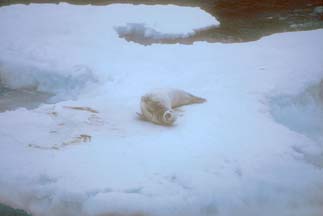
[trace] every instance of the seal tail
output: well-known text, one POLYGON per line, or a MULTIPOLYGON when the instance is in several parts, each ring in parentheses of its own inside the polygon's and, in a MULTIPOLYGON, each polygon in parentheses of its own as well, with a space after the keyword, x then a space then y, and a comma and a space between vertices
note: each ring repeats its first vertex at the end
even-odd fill
POLYGON ((192 98, 192 101, 190 102, 195 103, 203 103, 207 101, 205 98, 199 97, 192 95, 191 94, 192 98))

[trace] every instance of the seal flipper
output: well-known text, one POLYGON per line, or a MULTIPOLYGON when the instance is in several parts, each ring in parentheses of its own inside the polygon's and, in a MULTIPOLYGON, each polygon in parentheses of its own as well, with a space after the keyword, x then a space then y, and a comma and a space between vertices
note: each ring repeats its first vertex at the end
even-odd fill
POLYGON ((177 98, 177 100, 172 106, 172 108, 176 108, 186 105, 201 103, 203 103, 207 101, 207 100, 201 97, 196 96, 186 92, 183 92, 184 96, 181 96, 181 98, 177 98))
POLYGON ((191 94, 192 100, 191 102, 194 103, 203 103, 207 101, 205 98, 195 96, 191 94))

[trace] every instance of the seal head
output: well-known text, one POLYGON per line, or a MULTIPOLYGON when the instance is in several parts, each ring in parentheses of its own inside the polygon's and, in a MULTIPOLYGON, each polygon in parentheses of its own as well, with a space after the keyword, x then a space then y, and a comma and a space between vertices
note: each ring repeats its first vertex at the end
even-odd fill
POLYGON ((171 125, 175 122, 177 118, 174 112, 170 110, 168 110, 164 112, 162 116, 162 122, 166 125, 171 125))

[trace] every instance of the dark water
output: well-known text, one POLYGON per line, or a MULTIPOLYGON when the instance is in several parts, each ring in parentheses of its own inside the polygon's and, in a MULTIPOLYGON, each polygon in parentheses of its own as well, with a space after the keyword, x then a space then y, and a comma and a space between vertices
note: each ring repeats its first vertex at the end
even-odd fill
MULTIPOLYGON (((173 44, 177 43, 184 44, 192 44, 198 41, 205 41, 211 43, 237 43, 253 41, 257 40, 261 38, 275 33, 312 30, 323 28, 323 8, 321 8, 323 1, 319 4, 312 4, 308 3, 298 7, 296 6, 289 8, 282 7, 272 8, 270 6, 262 8, 257 8, 249 7, 245 8, 242 6, 235 11, 232 9, 228 10, 229 5, 224 4, 222 9, 217 7, 217 6, 209 8, 201 7, 205 10, 217 18, 220 22, 220 26, 199 30, 193 35, 185 38, 179 37, 173 37, 164 39, 148 38, 143 33, 139 34, 135 30, 126 34, 119 34, 119 37, 123 38, 128 41, 136 42, 145 45, 149 45, 157 43, 168 44, 173 44)), ((235 3, 239 5, 240 0, 235 3)))
POLYGON ((22 107, 29 109, 37 108, 37 107, 43 103, 47 102, 48 100, 52 95, 46 93, 33 90, 23 89, 11 89, 3 87, 0 84, 0 112, 17 109, 17 108, 22 107))
POLYGON ((18 209, 14 209, 8 206, 4 205, 0 203, 0 215, 3 216, 31 216, 31 215, 22 210, 18 209))
POLYGON ((182 6, 190 6, 199 7, 212 15, 218 19, 221 24, 221 26, 197 31, 197 33, 187 38, 176 37, 161 39, 148 38, 135 32, 131 32, 119 36, 128 41, 131 41, 146 45, 157 43, 174 44, 172 43, 191 44, 197 41, 206 41, 212 43, 218 42, 227 43, 232 43, 252 41, 260 39, 262 37, 276 33, 283 32, 311 30, 323 28, 323 0, 286 0, 282 1, 276 0, 203 0, 199 1, 189 0, 5 0, 0 2, 0 6, 20 3, 24 4, 35 3, 55 3, 64 2, 81 5, 107 5, 117 3, 144 4, 154 5, 155 4, 170 4, 182 6))

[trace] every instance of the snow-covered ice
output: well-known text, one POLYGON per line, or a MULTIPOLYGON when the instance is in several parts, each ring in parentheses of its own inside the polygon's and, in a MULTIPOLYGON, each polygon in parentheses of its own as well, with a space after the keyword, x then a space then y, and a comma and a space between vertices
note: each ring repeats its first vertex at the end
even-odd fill
POLYGON ((210 26, 199 29, 194 29, 193 32, 176 34, 172 33, 172 34, 160 32, 152 28, 148 27, 144 24, 140 23, 128 23, 124 26, 119 26, 115 28, 120 38, 126 38, 128 37, 134 39, 138 39, 142 41, 146 41, 143 43, 150 44, 149 42, 164 40, 174 40, 182 38, 187 38, 196 34, 197 32, 205 30, 213 27, 215 26, 210 26))
MULTIPOLYGON (((136 6, 124 4, 106 6, 32 5, 27 6, 19 5, 0 8, 0 83, 9 88, 33 88, 56 95, 57 103, 30 110, 24 108, 0 113, 0 202, 24 209, 36 216, 41 215, 57 216, 64 215, 166 215, 179 216, 216 215, 321 216, 323 209, 323 171, 308 159, 311 155, 322 156, 323 146, 319 139, 313 139, 293 126, 293 122, 284 117, 285 109, 279 110, 279 98, 285 97, 296 98, 312 86, 318 86, 323 76, 323 30, 277 34, 254 42, 237 44, 226 44, 199 42, 189 46, 180 44, 143 46, 119 38, 114 28, 136 22, 166 34, 185 34, 193 30, 217 24, 216 20, 198 8, 186 8, 171 6, 136 6), (173 127, 164 127, 137 120, 140 96, 152 88, 178 87, 208 99, 205 104, 182 107, 183 115, 173 127), (177 20, 176 14, 181 14, 177 20)), ((307 113, 301 111, 305 106, 298 109, 299 116, 307 113)))

